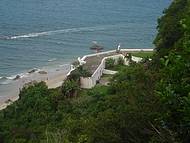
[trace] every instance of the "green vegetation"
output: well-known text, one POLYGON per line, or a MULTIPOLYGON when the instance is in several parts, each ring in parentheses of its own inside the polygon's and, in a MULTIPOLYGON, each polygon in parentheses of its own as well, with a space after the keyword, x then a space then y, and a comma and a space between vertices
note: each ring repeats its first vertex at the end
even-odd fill
POLYGON ((62 86, 61 90, 63 95, 67 98, 69 97, 73 97, 73 96, 77 95, 77 91, 79 90, 79 83, 73 80, 66 80, 62 86))
POLYGON ((115 60, 112 58, 108 58, 107 60, 106 58, 105 67, 107 69, 109 69, 114 67, 115 65, 115 60))
POLYGON ((92 74, 87 71, 89 70, 87 70, 82 66, 77 67, 74 71, 71 72, 71 73, 68 78, 68 79, 72 79, 76 81, 79 81, 80 77, 90 77, 91 75, 92 74))
POLYGON ((112 78, 109 86, 104 86, 98 85, 92 89, 88 90, 83 90, 78 88, 76 82, 79 83, 80 69, 74 71, 62 87, 55 89, 48 89, 44 83, 36 83, 23 89, 20 94, 20 99, 4 110, 0 112, 0 142, 5 143, 98 143, 190 143, 190 137, 190 55, 190 0, 174 0, 169 8, 165 11, 163 17, 159 18, 158 35, 154 42, 156 46, 156 52, 153 56, 153 61, 145 60, 141 63, 132 63, 128 68, 118 69, 119 73, 112 78))
POLYGON ((121 57, 120 57, 116 60, 112 58, 110 58, 106 59, 105 68, 111 70, 116 70, 117 71, 121 69, 121 68, 125 68, 124 61, 125 60, 121 57))
POLYGON ((113 66, 115 67, 109 68, 109 70, 118 71, 122 71, 122 70, 127 68, 129 66, 123 65, 118 65, 120 64, 113 66))
POLYGON ((131 53, 133 57, 134 56, 143 58, 152 57, 154 53, 155 52, 147 52, 141 51, 143 52, 133 52, 131 53))
POLYGON ((101 80, 102 78, 105 79, 103 78, 107 79, 110 79, 111 80, 113 76, 113 75, 104 74, 101 76, 101 80))
POLYGON ((118 61, 117 59, 117 65, 124 65, 124 59, 122 57, 119 57, 118 61))

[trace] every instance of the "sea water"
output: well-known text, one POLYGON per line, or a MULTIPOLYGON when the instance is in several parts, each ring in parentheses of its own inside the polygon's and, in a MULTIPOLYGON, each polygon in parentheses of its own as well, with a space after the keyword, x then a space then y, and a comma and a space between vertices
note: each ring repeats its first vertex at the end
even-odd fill
POLYGON ((52 68, 56 66, 68 64, 76 58, 85 54, 93 52, 89 49, 93 41, 96 41, 103 46, 105 50, 115 49, 120 42, 121 44, 121 48, 154 48, 152 42, 156 34, 157 18, 161 16, 162 12, 171 2, 171 0, 26 0, 0 0, 0 94, 4 88, 7 88, 7 84, 19 73, 22 78, 28 70, 35 68, 52 68))

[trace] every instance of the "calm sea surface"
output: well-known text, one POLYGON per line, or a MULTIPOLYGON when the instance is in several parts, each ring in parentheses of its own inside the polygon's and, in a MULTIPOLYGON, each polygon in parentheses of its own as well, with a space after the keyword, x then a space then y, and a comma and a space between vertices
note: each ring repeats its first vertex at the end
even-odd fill
POLYGON ((92 52, 88 49, 92 45, 92 41, 96 41, 102 45, 103 45, 105 50, 114 49, 118 43, 121 43, 123 48, 152 48, 154 47, 152 43, 156 33, 157 18, 161 15, 163 10, 170 4, 171 0, 0 0, 0 77, 7 77, 26 71, 35 67, 37 68, 44 67, 51 67, 55 65, 62 65, 68 63, 77 57, 92 52))

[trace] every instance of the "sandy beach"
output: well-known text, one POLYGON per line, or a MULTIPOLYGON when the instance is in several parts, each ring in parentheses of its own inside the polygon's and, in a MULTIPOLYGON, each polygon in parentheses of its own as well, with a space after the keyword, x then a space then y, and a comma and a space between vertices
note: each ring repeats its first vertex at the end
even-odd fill
POLYGON ((31 73, 27 73, 27 76, 21 78, 13 81, 9 84, 8 84, 6 89, 4 89, 4 91, 0 93, 0 110, 5 109, 6 107, 14 102, 19 99, 19 90, 22 89, 23 86, 28 83, 34 81, 38 82, 43 81, 47 83, 48 88, 55 88, 60 87, 65 79, 67 74, 70 70, 70 65, 69 67, 61 69, 56 69, 49 71, 44 71, 46 70, 41 71, 41 74, 38 70, 38 72, 31 73))

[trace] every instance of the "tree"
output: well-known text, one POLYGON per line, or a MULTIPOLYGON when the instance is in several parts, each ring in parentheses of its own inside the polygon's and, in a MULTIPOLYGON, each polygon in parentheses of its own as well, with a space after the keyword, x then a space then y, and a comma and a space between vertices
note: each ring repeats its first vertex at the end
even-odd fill
POLYGON ((73 80, 66 80, 63 84, 61 88, 61 89, 63 96, 69 98, 67 97, 71 97, 76 96, 77 92, 79 89, 79 87, 78 82, 77 82, 73 80))
POLYGON ((106 58, 105 64, 105 68, 108 69, 113 68, 115 64, 115 60, 112 58, 108 58, 107 60, 106 58))
POLYGON ((184 30, 181 26, 180 22, 185 16, 188 11, 188 0, 174 0, 168 9, 164 11, 164 15, 158 20, 158 25, 157 30, 158 28, 158 33, 156 38, 154 41, 155 46, 156 44, 157 55, 160 57, 164 55, 167 55, 169 51, 178 47, 174 45, 179 41, 182 36, 183 38, 184 30))

